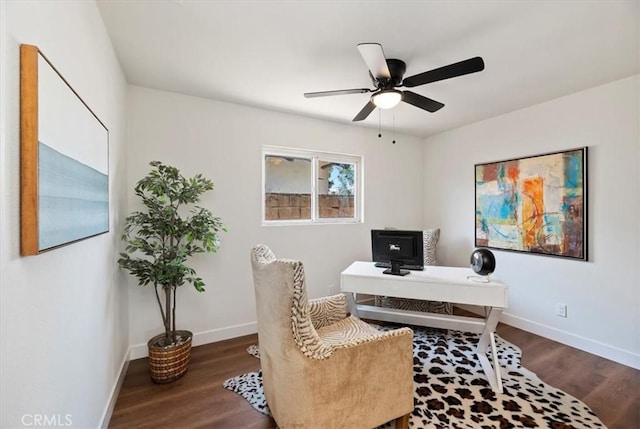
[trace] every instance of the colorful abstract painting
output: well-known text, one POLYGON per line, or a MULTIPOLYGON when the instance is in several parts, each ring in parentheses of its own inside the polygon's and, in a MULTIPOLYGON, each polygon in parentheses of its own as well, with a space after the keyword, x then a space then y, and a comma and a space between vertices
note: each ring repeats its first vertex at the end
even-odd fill
POLYGON ((587 260, 586 219, 586 181, 587 147, 566 151, 510 160, 475 165, 475 246, 525 252, 587 260))

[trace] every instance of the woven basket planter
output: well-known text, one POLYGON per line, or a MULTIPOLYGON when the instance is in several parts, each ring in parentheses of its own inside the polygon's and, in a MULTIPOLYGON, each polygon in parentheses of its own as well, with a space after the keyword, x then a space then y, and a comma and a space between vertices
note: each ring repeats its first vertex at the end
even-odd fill
POLYGON ((184 330, 175 331, 176 336, 179 340, 177 344, 166 346, 161 345, 164 340, 165 334, 160 334, 149 340, 148 344, 149 358, 149 362, 151 378, 154 383, 164 384, 174 382, 186 373, 188 366, 192 344, 192 332, 184 330))

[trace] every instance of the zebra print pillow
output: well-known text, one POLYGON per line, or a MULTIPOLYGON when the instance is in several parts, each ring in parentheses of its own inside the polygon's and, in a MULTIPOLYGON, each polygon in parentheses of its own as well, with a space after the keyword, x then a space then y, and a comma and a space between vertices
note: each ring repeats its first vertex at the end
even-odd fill
POLYGON ((440 228, 430 229, 423 230, 424 260, 424 265, 437 265, 436 252, 436 246, 438 242, 440 235, 440 228))

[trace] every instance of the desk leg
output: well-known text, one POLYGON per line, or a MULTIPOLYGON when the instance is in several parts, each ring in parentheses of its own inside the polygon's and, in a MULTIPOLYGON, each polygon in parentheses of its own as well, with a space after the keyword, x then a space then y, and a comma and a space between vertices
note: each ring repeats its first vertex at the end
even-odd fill
POLYGON ((494 391, 502 393, 502 381, 499 364, 497 358, 497 351, 495 343, 495 338, 494 334, 497 324, 502 313, 502 309, 498 308, 491 308, 486 320, 486 324, 479 340, 476 352, 482 367, 491 386, 494 391), (493 363, 493 368, 486 355, 488 346, 491 348, 493 363))
POLYGON ((349 310, 351 315, 355 316, 355 317, 359 318, 356 301, 356 294, 354 293, 347 292, 345 293, 344 293, 346 297, 349 310))

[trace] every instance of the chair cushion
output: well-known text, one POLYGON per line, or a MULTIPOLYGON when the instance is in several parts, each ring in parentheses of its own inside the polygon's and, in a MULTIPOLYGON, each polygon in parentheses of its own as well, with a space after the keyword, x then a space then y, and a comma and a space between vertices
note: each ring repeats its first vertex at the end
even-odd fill
POLYGON ((376 328, 353 316, 348 317, 330 325, 318 329, 317 333, 323 342, 327 343, 337 348, 346 346, 355 345, 373 338, 379 336, 380 332, 376 328))

